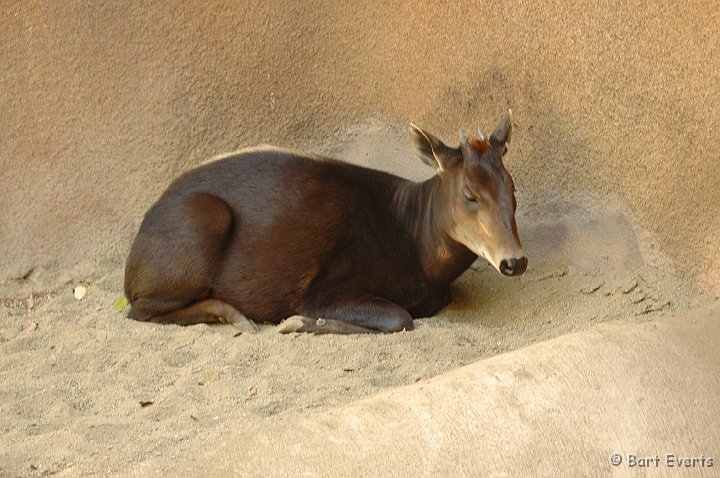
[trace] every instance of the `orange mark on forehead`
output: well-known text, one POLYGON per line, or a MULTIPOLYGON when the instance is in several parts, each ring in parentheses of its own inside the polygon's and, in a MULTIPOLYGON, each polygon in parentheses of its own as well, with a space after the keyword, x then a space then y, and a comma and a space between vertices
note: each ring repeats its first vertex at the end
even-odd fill
POLYGON ((481 157, 485 155, 489 148, 489 143, 487 138, 482 140, 478 139, 473 139, 470 143, 471 145, 477 152, 481 157))

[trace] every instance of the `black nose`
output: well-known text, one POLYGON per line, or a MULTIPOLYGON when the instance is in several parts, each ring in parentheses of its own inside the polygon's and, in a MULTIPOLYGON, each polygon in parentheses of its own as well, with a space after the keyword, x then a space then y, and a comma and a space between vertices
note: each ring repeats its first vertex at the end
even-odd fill
POLYGON ((502 260, 500 264, 500 269, 501 273, 507 276, 515 276, 520 275, 526 271, 527 265, 527 257, 523 257, 519 258, 514 258, 502 260))

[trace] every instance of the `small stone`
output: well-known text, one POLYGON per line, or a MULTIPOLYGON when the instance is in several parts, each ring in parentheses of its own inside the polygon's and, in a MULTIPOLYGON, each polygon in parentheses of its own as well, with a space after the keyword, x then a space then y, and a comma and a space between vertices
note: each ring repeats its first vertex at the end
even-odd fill
POLYGON ((81 285, 77 285, 73 290, 74 297, 78 300, 79 300, 83 299, 87 292, 87 288, 81 285))

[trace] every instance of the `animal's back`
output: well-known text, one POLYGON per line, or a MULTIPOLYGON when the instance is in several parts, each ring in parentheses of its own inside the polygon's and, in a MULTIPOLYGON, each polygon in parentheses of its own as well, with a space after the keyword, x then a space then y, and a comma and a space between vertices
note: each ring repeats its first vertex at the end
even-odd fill
POLYGON ((276 218, 281 216, 287 218, 290 222, 282 222, 281 226, 289 226, 295 222, 310 226, 315 220, 302 216, 304 212, 313 210, 338 211, 342 209, 353 209, 354 202, 364 199, 367 207, 389 201, 395 184, 405 180, 389 174, 322 157, 304 155, 276 148, 260 148, 243 151, 192 170, 179 177, 160 198, 157 203, 202 192, 218 196, 243 217, 244 224, 253 225, 253 234, 260 233, 277 223, 276 218))

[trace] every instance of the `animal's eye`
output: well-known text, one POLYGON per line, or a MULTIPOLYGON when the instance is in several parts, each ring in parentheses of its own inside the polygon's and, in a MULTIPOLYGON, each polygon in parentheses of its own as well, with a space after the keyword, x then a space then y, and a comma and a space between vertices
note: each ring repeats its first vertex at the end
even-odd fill
POLYGON ((464 194, 464 199, 469 202, 477 202, 477 201, 471 194, 466 191, 462 194, 464 194))

